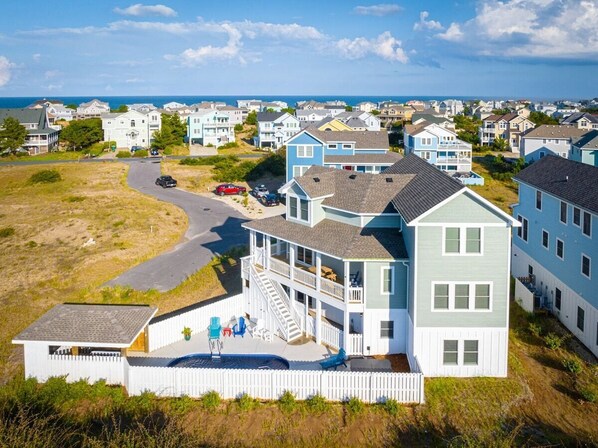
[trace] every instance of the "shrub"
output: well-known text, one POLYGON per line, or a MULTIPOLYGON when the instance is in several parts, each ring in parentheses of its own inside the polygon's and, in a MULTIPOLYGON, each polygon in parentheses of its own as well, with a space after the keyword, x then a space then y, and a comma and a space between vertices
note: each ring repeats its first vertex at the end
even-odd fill
POLYGON ((582 365, 577 359, 571 358, 568 359, 563 359, 562 361, 562 365, 573 374, 580 374, 582 371, 582 365))
POLYGON ((15 231, 16 230, 12 227, 5 227, 0 229, 0 238, 6 238, 11 236, 14 235, 15 231))
POLYGON ((83 201, 87 198, 83 196, 68 196, 70 197, 66 198, 66 202, 74 203, 83 201))
POLYGON ((197 158, 185 158, 178 162, 182 165, 197 166, 217 165, 220 162, 236 163, 239 159, 235 156, 228 156, 216 155, 212 156, 197 158))
POLYGON ((221 398, 217 391, 210 391, 203 395, 201 399, 202 406, 206 409, 210 411, 215 411, 219 407, 221 402, 221 398))
POLYGON ((168 147, 164 149, 163 154, 164 155, 172 155, 173 151, 172 148, 168 147))
POLYGON ((537 337, 540 337, 542 332, 542 328, 540 324, 539 323, 531 322, 530 322, 528 326, 528 328, 531 334, 537 337))
POLYGON ((544 340, 548 348, 552 349, 550 350, 555 350, 561 347, 566 337, 560 336, 552 332, 549 332, 544 338, 544 340))
POLYGON ((177 414, 185 414, 189 412, 193 408, 195 401, 187 395, 183 395, 179 398, 177 398, 170 401, 172 411, 177 414))
POLYGON ((316 413, 323 413, 327 411, 329 407, 329 404, 323 396, 319 394, 317 394, 308 398, 306 401, 307 406, 310 411, 316 413))
POLYGON ((383 407, 383 409, 389 414, 393 416, 397 415, 398 414, 401 407, 398 401, 394 399, 388 399, 384 402, 383 407))
POLYGON ((236 124, 234 128, 234 131, 237 132, 242 132, 244 128, 242 124, 236 124))
POLYGON ((257 403, 257 401, 244 392, 240 397, 238 397, 236 401, 238 406, 240 410, 245 411, 249 411, 256 407, 257 403))
POLYGON ((346 403, 346 408, 349 413, 353 415, 357 415, 361 414, 365 410, 365 406, 364 404, 359 398, 355 397, 351 397, 346 403))
POLYGON ((280 397, 278 401, 278 405, 281 410, 286 413, 291 413, 296 409, 297 405, 296 399, 294 395, 291 391, 286 390, 280 397))
POLYGON ((579 387, 578 391, 584 400, 589 402, 592 403, 596 403, 598 400, 598 392, 595 388, 585 387, 579 387))
POLYGON ((38 244, 34 241, 32 240, 28 242, 24 245, 28 248, 34 248, 38 246, 38 244))
POLYGON ((40 183, 54 183, 62 180, 60 173, 56 170, 42 170, 36 173, 31 176, 29 180, 31 184, 40 183))
POLYGON ((231 142, 227 143, 218 147, 218 149, 225 149, 232 148, 236 148, 240 145, 237 144, 237 142, 231 142))
POLYGON ((133 153, 133 157, 147 157, 148 155, 148 151, 146 150, 138 150, 133 153))
POLYGON ((116 153, 116 158, 129 158, 131 157, 131 153, 127 151, 118 151, 117 155, 116 153))

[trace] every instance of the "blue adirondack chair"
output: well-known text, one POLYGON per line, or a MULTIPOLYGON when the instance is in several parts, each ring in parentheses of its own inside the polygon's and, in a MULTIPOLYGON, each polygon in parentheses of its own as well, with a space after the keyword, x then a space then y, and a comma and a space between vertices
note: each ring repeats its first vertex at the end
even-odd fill
POLYGON ((222 327, 221 326, 219 317, 212 317, 211 316, 209 328, 208 326, 209 339, 219 339, 222 327))
POLYGON ((245 333, 247 329, 247 328, 244 317, 241 316, 238 321, 233 327, 233 335, 235 338, 238 334, 239 335, 243 338, 245 333))
POLYGON ((341 348, 338 353, 338 354, 331 356, 323 361, 319 362, 323 370, 325 370, 334 367, 336 371, 338 366, 343 365, 347 367, 345 360, 346 360, 346 354, 345 349, 341 348))

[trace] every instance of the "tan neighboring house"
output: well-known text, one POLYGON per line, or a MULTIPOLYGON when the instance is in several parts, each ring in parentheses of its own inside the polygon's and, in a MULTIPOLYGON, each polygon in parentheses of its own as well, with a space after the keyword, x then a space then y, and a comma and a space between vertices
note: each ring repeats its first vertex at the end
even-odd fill
POLYGON ((491 145, 496 139, 501 138, 507 141, 511 150, 514 152, 519 153, 521 134, 526 131, 535 127, 534 123, 527 118, 529 111, 525 112, 525 108, 517 112, 501 115, 491 115, 487 117, 482 121, 482 125, 479 130, 480 143, 487 146, 491 145))
POLYGON ((380 120, 382 126, 386 127, 390 127, 391 124, 398 121, 410 121, 413 115, 416 111, 413 107, 409 106, 389 106, 391 107, 384 108, 380 110, 380 114, 378 117, 380 120))
POLYGON ((110 113, 110 108, 108 102, 103 102, 97 99, 94 99, 88 102, 81 103, 77 109, 77 117, 85 119, 86 118, 101 117, 101 115, 106 113, 110 113))
POLYGON ((598 129, 598 116, 585 112, 578 112, 570 115, 561 122, 561 124, 566 125, 572 125, 580 129, 588 130, 598 129))

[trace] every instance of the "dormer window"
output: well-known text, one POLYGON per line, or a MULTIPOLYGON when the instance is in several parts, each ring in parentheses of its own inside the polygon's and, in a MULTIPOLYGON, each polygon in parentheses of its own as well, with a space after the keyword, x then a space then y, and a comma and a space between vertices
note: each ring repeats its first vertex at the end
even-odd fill
POLYGON ((293 196, 289 196, 289 214, 291 218, 307 222, 309 222, 309 204, 307 200, 298 198, 293 196))

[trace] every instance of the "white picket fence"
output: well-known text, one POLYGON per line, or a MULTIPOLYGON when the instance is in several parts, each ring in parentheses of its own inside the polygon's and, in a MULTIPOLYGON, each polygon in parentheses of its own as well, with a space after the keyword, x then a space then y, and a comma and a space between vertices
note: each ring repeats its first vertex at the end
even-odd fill
POLYGON ((125 376, 124 365, 128 364, 124 358, 120 356, 83 356, 61 355, 47 355, 47 358, 42 360, 43 362, 35 375, 32 371, 30 376, 34 376, 40 381, 46 381, 48 377, 59 376, 66 376, 67 382, 75 382, 81 380, 87 380, 90 384, 103 379, 109 384, 116 384, 120 385, 125 383, 125 376))
POLYGON ((365 402, 372 403, 383 402, 388 399, 394 399, 402 403, 420 403, 424 402, 423 387, 423 375, 414 373, 385 373, 363 372, 257 370, 200 369, 175 367, 129 366, 127 388, 130 395, 138 395, 146 391, 152 392, 160 396, 171 397, 186 395, 197 398, 210 391, 216 391, 224 399, 234 399, 245 393, 252 397, 265 400, 276 400, 286 391, 292 392, 297 399, 304 400, 318 393, 330 401, 345 401, 352 397, 356 397, 365 402))
MULTIPOLYGON (((321 321, 321 339, 323 343, 337 350, 341 348, 343 344, 343 331, 331 325, 324 321, 321 321)), ((316 319, 312 316, 308 316, 308 320, 307 331, 308 336, 316 336, 316 319)))
POLYGON ((193 333, 199 333, 206 330, 210 322, 210 318, 215 316, 220 317, 223 324, 227 323, 229 319, 236 318, 244 314, 243 294, 229 297, 214 302, 200 303, 192 309, 186 312, 172 315, 167 318, 156 318, 148 325, 149 352, 179 341, 184 339, 182 332, 184 327, 189 327, 193 333))

